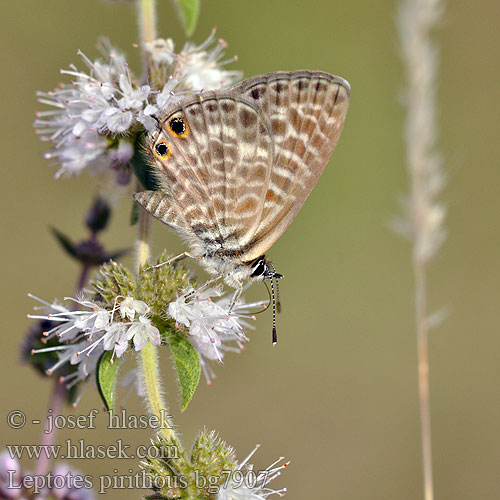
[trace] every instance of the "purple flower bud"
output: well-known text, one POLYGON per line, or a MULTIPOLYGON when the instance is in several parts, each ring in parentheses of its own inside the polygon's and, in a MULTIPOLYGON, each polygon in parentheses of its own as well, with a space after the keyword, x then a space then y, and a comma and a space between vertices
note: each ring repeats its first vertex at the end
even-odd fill
POLYGON ((94 201, 92 206, 88 212, 86 216, 86 224, 90 230, 94 233, 104 230, 107 226, 111 213, 111 209, 107 202, 103 198, 97 197, 94 201))

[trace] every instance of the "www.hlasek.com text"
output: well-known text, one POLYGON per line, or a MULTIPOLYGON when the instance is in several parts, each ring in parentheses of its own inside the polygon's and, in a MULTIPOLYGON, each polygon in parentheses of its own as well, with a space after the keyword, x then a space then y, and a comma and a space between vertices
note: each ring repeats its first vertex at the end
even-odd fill
POLYGON ((144 445, 139 445, 134 448, 119 439, 110 444, 88 444, 82 439, 75 441, 69 439, 62 445, 14 445, 10 444, 6 445, 7 450, 11 458, 19 460, 25 458, 37 460, 44 457, 48 459, 59 460, 106 459, 116 459, 120 460, 154 458, 155 459, 175 459, 179 458, 179 452, 177 446, 173 445, 169 445, 159 446, 154 444, 144 445))

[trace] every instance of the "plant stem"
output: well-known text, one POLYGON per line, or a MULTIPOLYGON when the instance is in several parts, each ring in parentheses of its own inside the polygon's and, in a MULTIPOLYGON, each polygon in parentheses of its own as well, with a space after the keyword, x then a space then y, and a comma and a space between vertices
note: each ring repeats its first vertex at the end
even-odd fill
MULTIPOLYGON (((143 348, 140 353, 140 362, 143 386, 146 392, 146 403, 151 414, 155 416, 163 423, 167 423, 167 425, 162 427, 159 432, 168 442, 180 448, 180 445, 170 422, 167 408, 162 395, 162 390, 158 362, 158 358, 155 346, 148 342, 143 348)), ((151 224, 151 219, 145 210, 140 209, 139 215, 136 264, 138 271, 147 263, 149 255, 149 236, 151 224)))
MULTIPOLYGON (((146 392, 145 400, 151 414, 155 416, 164 424, 158 432, 165 438, 167 442, 180 448, 180 444, 173 429, 166 405, 164 401, 159 369, 158 357, 155 346, 148 342, 140 353, 142 381, 146 392)), ((136 267, 138 272, 147 264, 150 252, 149 239, 151 227, 151 218, 144 209, 140 208, 139 213, 137 242, 136 247, 136 267)), ((156 29, 156 0, 138 0, 140 31, 141 29, 141 42, 152 42, 157 38, 156 29)), ((147 53, 143 50, 147 72, 151 74, 151 62, 147 53)))
POLYGON ((418 371, 418 381, 420 408, 420 415, 423 469, 424 483, 424 496, 425 500, 433 500, 433 479, 431 425, 431 420, 429 394, 429 365, 428 342, 427 313, 426 268, 425 263, 415 258, 413 265, 415 281, 415 304, 416 324, 418 371))
MULTIPOLYGON (((156 0, 138 0, 139 20, 141 43, 152 42, 157 38, 156 21, 156 0)), ((146 69, 149 76, 151 73, 152 67, 149 54, 147 52, 143 51, 146 69)))
MULTIPOLYGON (((152 42, 156 37, 156 0, 138 0, 139 21, 141 42, 152 42)), ((147 262, 149 257, 149 236, 151 225, 151 221, 149 216, 143 209, 139 208, 138 233, 136 249, 136 263, 138 272, 147 262)), ((145 58, 148 75, 151 69, 147 51, 143 50, 143 54, 145 58)))
POLYGON ((163 424, 159 432, 169 444, 177 446, 180 451, 180 443, 177 438, 165 403, 163 398, 161 384, 158 362, 158 357, 155 346, 148 342, 145 347, 141 350, 141 368, 143 385, 146 390, 146 401, 151 414, 157 417, 163 424))
MULTIPOLYGON (((66 394, 66 389, 64 385, 60 383, 57 378, 53 383, 53 387, 49 403, 47 414, 53 417, 61 414, 66 394)), ((46 432, 49 430, 48 421, 42 434, 41 447, 43 449, 48 449, 46 447, 52 446, 55 442, 57 433, 55 427, 52 428, 51 432, 46 432)), ((45 453, 41 453, 36 468, 36 476, 44 476, 49 472, 50 464, 50 460, 45 453)))
POLYGON ((143 209, 139 207, 138 232, 136 246, 136 267, 138 271, 148 263, 150 252, 150 245, 149 243, 151 227, 151 218, 147 212, 143 209))
POLYGON ((84 287, 88 277, 90 269, 90 266, 87 264, 83 264, 82 267, 78 281, 76 289, 76 297, 82 291, 84 287))
MULTIPOLYGON (((151 414, 155 416, 164 424, 158 432, 164 437, 169 444, 176 445, 180 450, 180 444, 177 439, 168 415, 168 411, 162 395, 162 389, 159 370, 158 358, 155 345, 154 347, 149 341, 143 348, 140 353, 140 362, 143 386, 146 392, 146 403, 151 414)), ((147 212, 141 208, 139 212, 137 244, 136 251, 136 265, 138 273, 147 264, 150 252, 149 243, 149 237, 151 226, 151 218, 147 212)))
POLYGON ((408 168, 411 184, 409 233, 413 241, 413 270, 415 285, 415 313, 418 369, 418 381, 424 489, 424 500, 434 500, 433 479, 429 377, 429 356, 428 347, 429 325, 427 307, 427 265, 436 252, 444 237, 442 225, 444 217, 444 210, 436 198, 444 183, 439 161, 434 154, 436 138, 436 80, 437 66, 436 51, 431 39, 431 31, 435 28, 442 13, 442 0, 404 0, 401 5, 399 25, 404 64, 408 80, 408 96, 406 124, 406 143, 408 168))

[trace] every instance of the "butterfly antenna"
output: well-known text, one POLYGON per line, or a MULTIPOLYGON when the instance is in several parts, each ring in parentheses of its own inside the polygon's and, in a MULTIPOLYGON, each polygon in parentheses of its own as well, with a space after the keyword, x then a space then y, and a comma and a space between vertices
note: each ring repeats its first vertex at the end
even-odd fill
MULTIPOLYGON (((281 304, 280 300, 279 283, 278 279, 277 277, 275 282, 276 286, 276 304, 277 312, 281 314, 281 304)), ((274 266, 270 261, 269 264, 273 272, 273 276, 277 274, 274 266)))
POLYGON ((280 297, 279 286, 279 282, 276 278, 276 286, 277 302, 276 304, 278 313, 281 313, 281 306, 280 297))
POLYGON ((276 304, 274 286, 274 280, 272 277, 270 280, 271 285, 271 289, 272 311, 272 319, 273 323, 272 334, 272 341, 274 347, 277 343, 277 339, 276 318, 276 304))

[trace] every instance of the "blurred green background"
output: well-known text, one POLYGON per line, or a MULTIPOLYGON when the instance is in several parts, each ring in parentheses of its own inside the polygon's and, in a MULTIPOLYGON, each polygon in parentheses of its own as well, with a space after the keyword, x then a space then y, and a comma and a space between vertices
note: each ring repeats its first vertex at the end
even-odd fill
MULTIPOLYGON (((202 384, 186 414, 179 415, 179 399, 168 356, 164 350, 164 375, 172 412, 188 445, 202 425, 215 429, 244 456, 257 443, 264 444, 253 462, 260 470, 282 454, 293 462, 276 484, 289 487, 289 498, 323 498, 377 500, 421 498, 421 468, 410 246, 388 229, 390 218, 399 213, 398 198, 407 188, 402 137, 403 111, 401 101, 403 78, 395 26, 396 1, 285 0, 223 1, 203 1, 200 23, 193 39, 201 43, 214 25, 229 44, 227 55, 237 54, 245 76, 274 71, 307 68, 324 70, 346 77, 352 85, 351 106, 344 131, 332 161, 298 217, 268 254, 286 277, 281 284, 283 311, 279 318, 279 346, 270 348, 270 313, 261 316, 245 353, 227 356, 225 366, 215 366, 218 377, 212 388, 202 384)), ((441 49, 439 88, 440 148, 450 180, 443 197, 449 209, 446 243, 429 269, 430 310, 448 306, 451 316, 430 336, 432 414, 436 500, 500 499, 500 254, 498 149, 500 8, 496 0, 449 2, 436 39, 441 49)), ((86 235, 81 219, 96 191, 93 177, 53 180, 54 169, 41 157, 45 149, 32 130, 37 89, 50 90, 61 80, 59 69, 79 62, 78 48, 94 59, 96 40, 103 34, 130 55, 131 64, 138 68, 136 12, 131 4, 98 0, 18 0, 2 3, 0 25, 3 176, 2 255, 3 268, 1 377, 2 385, 0 444, 37 444, 41 430, 38 425, 15 431, 6 426, 5 415, 12 409, 24 410, 30 418, 44 418, 51 383, 19 364, 18 346, 29 323, 24 317, 34 304, 25 295, 29 291, 48 299, 73 293, 78 266, 61 252, 48 230, 49 223, 76 238, 86 235)), ((84 438, 87 443, 110 443, 119 438, 132 445, 149 442, 149 431, 106 432, 102 415, 98 430, 60 432, 59 441, 84 438)), ((123 199, 104 238, 109 248, 130 246, 135 232, 128 224, 130 203, 123 199)), ((160 0, 159 35, 174 38, 178 49, 185 40, 170 2, 160 0)), ((69 464, 87 474, 124 473, 137 462, 83 460, 69 464)), ((155 222, 154 251, 183 249, 177 237, 155 222)), ((102 404, 90 388, 75 413, 85 413, 102 404)), ((139 498, 137 490, 109 491, 110 498, 139 498)), ((140 401, 134 396, 127 403, 129 411, 143 412, 140 401)), ((253 296, 266 297, 264 287, 254 286, 253 296)), ((24 461, 25 468, 34 470, 34 464, 24 461)))

